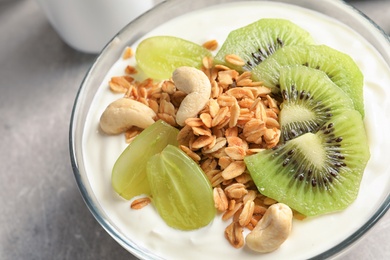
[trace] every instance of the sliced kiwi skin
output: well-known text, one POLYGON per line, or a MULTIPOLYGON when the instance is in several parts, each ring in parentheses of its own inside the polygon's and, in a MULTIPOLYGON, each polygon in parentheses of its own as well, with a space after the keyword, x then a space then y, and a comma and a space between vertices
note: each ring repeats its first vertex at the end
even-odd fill
POLYGON ((370 155, 363 122, 360 114, 355 110, 346 110, 345 112, 332 118, 316 133, 307 133, 271 150, 265 150, 255 155, 247 156, 245 160, 248 170, 260 192, 269 197, 286 204, 297 211, 307 216, 315 216, 343 210, 355 200, 357 196, 363 172, 370 155), (312 140, 318 140, 317 145, 312 140))
POLYGON ((254 80, 263 82, 265 86, 270 87, 274 93, 280 93, 280 88, 279 83, 280 71, 284 66, 298 65, 302 65, 317 69, 325 72, 332 81, 338 86, 353 100, 355 109, 359 111, 364 118, 363 87, 363 75, 358 66, 350 56, 325 45, 297 45, 295 46, 287 46, 278 50, 271 56, 257 66, 252 71, 252 76, 254 80))
POLYGON ((345 92, 332 82, 324 72, 308 67, 300 65, 290 66, 281 68, 279 81, 281 93, 283 100, 279 117, 281 128, 281 138, 282 142, 290 140, 308 132, 316 132, 325 122, 343 112, 347 109, 354 109, 354 105, 351 99, 347 96, 345 92))
POLYGON ((231 31, 215 57, 215 62, 217 63, 226 65, 239 71, 250 70, 271 55, 277 50, 285 46, 301 44, 313 44, 314 41, 308 32, 292 22, 284 19, 272 19, 265 18, 257 21, 244 27, 231 31), (230 64, 225 61, 225 56, 231 54, 235 54, 245 61, 245 66, 238 66, 230 64))

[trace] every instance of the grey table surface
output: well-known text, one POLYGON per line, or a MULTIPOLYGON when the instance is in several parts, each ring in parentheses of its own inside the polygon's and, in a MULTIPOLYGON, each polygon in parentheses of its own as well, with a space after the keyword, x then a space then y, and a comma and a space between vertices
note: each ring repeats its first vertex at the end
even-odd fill
MULTIPOLYGON (((0 183, 0 260, 27 259, 135 259, 109 236, 92 216, 82 199, 74 178, 69 157, 68 133, 70 116, 74 100, 82 79, 97 55, 77 52, 63 43, 57 34, 52 28, 34 0, 0 0, 0 164, 1 168, 0 183)), ((379 220, 375 226, 344 255, 342 259, 390 259, 390 211, 379 220)), ((380 25, 386 32, 390 34, 390 0, 385 0, 379 1, 351 1, 351 3, 380 25)))

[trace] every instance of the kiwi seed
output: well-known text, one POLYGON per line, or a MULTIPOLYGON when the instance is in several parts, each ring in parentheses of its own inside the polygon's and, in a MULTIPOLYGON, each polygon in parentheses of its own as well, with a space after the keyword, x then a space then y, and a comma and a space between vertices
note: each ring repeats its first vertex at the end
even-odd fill
POLYGON ((251 70, 256 66, 266 59, 267 57, 271 55, 278 49, 283 47, 284 46, 284 42, 278 36, 275 41, 270 45, 269 45, 267 49, 263 50, 259 48, 258 47, 257 52, 252 52, 251 55, 253 58, 253 60, 248 60, 244 66, 242 67, 246 70, 251 70))

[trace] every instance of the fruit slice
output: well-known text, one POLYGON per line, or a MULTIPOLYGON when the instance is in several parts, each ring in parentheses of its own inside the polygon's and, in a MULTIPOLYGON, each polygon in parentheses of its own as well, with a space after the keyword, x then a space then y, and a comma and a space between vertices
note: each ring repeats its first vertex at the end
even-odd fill
POLYGON ((347 109, 355 109, 352 100, 336 85, 332 82, 324 72, 304 66, 289 66, 281 69, 279 82, 283 100, 279 117, 279 121, 281 126, 281 141, 286 141, 308 132, 315 132, 326 122, 333 117, 343 112, 347 109))
POLYGON ((201 68, 202 64, 202 59, 206 56, 211 56, 211 53, 205 48, 195 43, 179 38, 171 36, 155 36, 143 40, 138 46, 136 50, 136 60, 139 67, 147 76, 157 80, 169 79, 175 69, 181 66, 188 66, 197 68, 201 68))
POLYGON ((308 216, 314 216, 344 209, 354 201, 357 196, 363 172, 369 157, 369 150, 361 115, 355 110, 348 110, 344 113, 333 118, 316 133, 307 133, 289 141, 273 150, 266 150, 245 158, 246 165, 257 187, 262 194, 286 204, 297 211, 308 216))
POLYGON ((215 217, 215 210, 211 184, 201 169, 196 163, 177 147, 169 145, 159 154, 156 154, 148 161, 147 174, 151 189, 153 202, 160 215, 169 226, 183 230, 193 230, 207 225, 215 217))
POLYGON ((239 71, 246 70, 250 70, 264 60, 278 49, 284 46, 302 44, 314 44, 313 39, 309 33, 295 24, 287 20, 281 19, 261 19, 246 26, 230 32, 227 38, 216 55, 215 60, 218 63, 227 65, 239 71), (225 62, 225 56, 230 54, 235 54, 245 61, 245 66, 235 66, 225 62))
POLYGON ((126 199, 130 199, 141 194, 150 194, 150 188, 147 180, 146 171, 146 167, 148 159, 155 154, 161 152, 168 144, 172 144, 178 146, 177 138, 178 130, 161 120, 159 120, 141 132, 127 147, 118 158, 113 167, 112 174, 112 185, 115 191, 121 196, 126 199))
POLYGON ((287 46, 279 50, 252 70, 252 76, 254 80, 259 80, 263 82, 265 86, 270 87, 274 93, 279 93, 279 81, 280 71, 282 67, 292 65, 303 65, 320 70, 326 73, 331 80, 345 92, 353 100, 356 111, 357 109, 364 117, 363 90, 363 76, 359 68, 349 55, 343 53, 324 45, 299 45, 295 46, 287 46))

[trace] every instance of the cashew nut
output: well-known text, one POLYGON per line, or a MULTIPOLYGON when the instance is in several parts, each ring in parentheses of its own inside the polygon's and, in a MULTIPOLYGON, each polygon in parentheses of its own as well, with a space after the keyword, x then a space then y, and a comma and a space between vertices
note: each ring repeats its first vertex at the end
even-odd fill
POLYGON ((128 98, 120 98, 109 105, 105 110, 101 116, 100 121, 100 126, 103 131, 107 134, 118 134, 123 132, 133 126, 136 126, 144 129, 154 123, 155 112, 150 108, 142 103, 128 98))
POLYGON ((188 94, 183 100, 177 112, 176 117, 176 121, 180 126, 184 126, 184 121, 188 118, 195 117, 204 107, 209 99, 211 90, 211 84, 208 78, 202 71, 192 67, 183 66, 176 69, 173 73, 172 78, 174 82, 177 89, 182 91, 188 94))
POLYGON ((275 250, 286 240, 289 235, 291 231, 293 214, 291 209, 286 205, 282 203, 278 203, 270 206, 262 218, 258 223, 254 229, 246 237, 246 243, 250 249, 258 252, 265 253, 270 252, 275 250))

